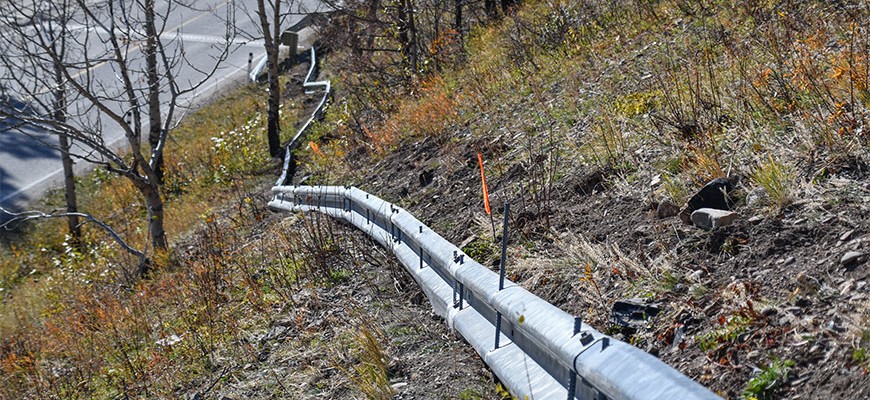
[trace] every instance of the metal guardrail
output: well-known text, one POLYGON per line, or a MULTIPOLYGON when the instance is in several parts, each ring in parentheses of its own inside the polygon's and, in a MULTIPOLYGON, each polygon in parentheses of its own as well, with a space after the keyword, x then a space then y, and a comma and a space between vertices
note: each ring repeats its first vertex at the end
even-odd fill
MULTIPOLYGON (((257 63, 248 73, 248 79, 252 82, 257 82, 259 78, 266 66, 268 61, 267 58, 267 54, 264 52, 257 63)), ((313 18, 311 14, 306 14, 297 22, 285 30, 286 31, 297 33, 311 24, 313 18)), ((292 54, 295 54, 296 50, 292 49, 292 54)))
POLYGON ((436 313, 469 342, 512 393, 519 398, 540 399, 719 399, 715 394, 646 352, 603 334, 510 281, 500 291, 498 274, 479 264, 400 207, 353 187, 319 186, 279 186, 272 187, 274 198, 268 204, 270 209, 278 211, 317 211, 345 221, 365 232, 383 246, 391 250, 427 295, 436 313), (499 318, 501 327, 497 343, 495 337, 499 318), (570 386, 575 386, 574 393, 569 393, 570 386))
POLYGON ((292 151, 296 149, 315 121, 321 118, 326 104, 331 94, 331 84, 329 80, 317 81, 311 81, 317 74, 317 62, 315 50, 313 46, 310 50, 310 64, 309 69, 303 82, 303 87, 306 94, 312 94, 315 89, 322 89, 323 96, 310 116, 293 137, 286 147, 284 161, 281 174, 275 185, 279 186, 287 184, 291 174, 290 168, 293 166, 292 151))
POLYGON ((605 335, 507 279, 501 286, 499 275, 478 263, 400 207, 353 187, 288 185, 292 153, 315 120, 320 117, 331 90, 329 81, 312 81, 316 70, 315 50, 311 48, 311 65, 303 85, 308 91, 323 88, 323 96, 316 109, 288 145, 281 176, 272 189, 274 196, 267 206, 274 211, 317 211, 345 221, 365 232, 384 247, 390 249, 426 294, 436 314, 446 319, 448 326, 463 336, 475 349, 513 395, 521 399, 671 399, 675 400, 720 399, 715 394, 646 352, 605 335))

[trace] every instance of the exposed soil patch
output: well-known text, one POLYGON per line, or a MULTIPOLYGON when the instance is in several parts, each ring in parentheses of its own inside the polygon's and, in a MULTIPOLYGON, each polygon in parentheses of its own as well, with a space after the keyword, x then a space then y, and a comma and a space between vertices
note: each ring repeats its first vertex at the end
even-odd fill
MULTIPOLYGON (((776 359, 795 361, 779 394, 784 398, 864 398, 870 396, 870 376, 856 354, 868 328, 867 261, 843 265, 840 258, 849 251, 870 252, 870 190, 863 175, 856 181, 852 175, 834 176, 820 186, 824 191, 812 201, 800 201, 777 213, 737 201, 732 207, 741 217, 732 225, 707 231, 684 224, 678 217, 659 218, 647 183, 611 185, 621 179, 617 171, 574 169, 553 184, 545 204, 535 203, 529 191, 528 162, 500 163, 489 176, 494 211, 508 198, 512 202, 510 274, 525 286, 570 313, 581 314, 598 328, 653 354, 727 398, 738 398, 749 381, 776 359), (662 311, 638 330, 611 325, 610 309, 615 301, 636 296, 661 305, 662 311)), ((452 143, 441 146, 430 138, 405 143, 369 168, 359 186, 388 200, 399 203, 452 242, 466 243, 489 232, 489 219, 483 214, 475 146, 452 143)), ((484 157, 496 161, 505 153, 495 152, 484 157)))

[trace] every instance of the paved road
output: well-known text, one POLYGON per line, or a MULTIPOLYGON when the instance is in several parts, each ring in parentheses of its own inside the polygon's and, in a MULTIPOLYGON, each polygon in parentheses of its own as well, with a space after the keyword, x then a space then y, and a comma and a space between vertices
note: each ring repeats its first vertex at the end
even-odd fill
MULTIPOLYGON (((200 80, 203 75, 195 69, 213 65, 213 59, 218 56, 225 29, 222 19, 226 17, 228 9, 236 7, 236 28, 242 33, 236 37, 229 54, 215 75, 210 78, 196 91, 182 98, 182 104, 195 104, 240 83, 245 81, 249 55, 254 54, 254 64, 263 54, 262 40, 256 37, 258 24, 246 15, 245 9, 253 16, 256 9, 256 0, 196 0, 196 10, 178 8, 169 14, 165 31, 161 39, 169 48, 183 43, 184 52, 191 61, 192 67, 181 68, 177 79, 183 82, 200 80)), ((40 197, 48 190, 62 185, 62 170, 59 154, 40 142, 56 143, 56 137, 31 130, 32 137, 3 130, 6 121, 0 121, 0 206, 20 206, 40 197)), ((108 63, 91 69, 91 73, 100 80, 107 83, 105 91, 108 96, 118 96, 120 88, 111 84, 116 75, 108 63)), ((91 111, 90 118, 98 118, 106 122, 102 133, 105 141, 123 147, 123 132, 104 116, 91 111)), ((301 0, 294 7, 294 11, 318 11, 319 2, 311 0, 301 0)), ((77 161, 76 170, 80 174, 89 168, 89 164, 77 161)), ((301 19, 302 15, 292 15, 284 22, 289 26, 301 19)), ((165 9, 166 2, 158 1, 158 7, 165 9)))

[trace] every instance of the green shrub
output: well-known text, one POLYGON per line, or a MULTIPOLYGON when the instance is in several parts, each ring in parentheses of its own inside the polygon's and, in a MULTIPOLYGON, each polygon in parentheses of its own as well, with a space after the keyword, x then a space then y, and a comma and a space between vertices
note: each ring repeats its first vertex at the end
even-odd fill
POLYGON ((794 360, 786 360, 774 359, 774 361, 769 365, 756 377, 749 381, 746 388, 741 396, 742 399, 753 400, 763 400, 772 399, 778 389, 788 378, 788 374, 791 367, 795 365, 794 360))

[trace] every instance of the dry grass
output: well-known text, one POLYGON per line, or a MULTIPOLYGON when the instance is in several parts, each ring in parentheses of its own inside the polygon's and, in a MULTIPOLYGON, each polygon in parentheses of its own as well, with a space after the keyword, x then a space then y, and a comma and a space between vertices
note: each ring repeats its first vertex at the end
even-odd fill
MULTIPOLYGON (((247 266, 267 260, 251 260, 248 254, 235 252, 242 241, 227 224, 246 231, 264 217, 263 199, 252 191, 261 179, 256 176, 270 167, 259 110, 264 106, 260 87, 246 86, 191 114, 175 132, 166 154, 166 230, 175 241, 190 241, 191 228, 204 223, 206 227, 194 241, 210 246, 197 254, 151 254, 160 268, 150 280, 140 281, 133 274, 136 262, 104 238, 100 230, 86 228, 84 245, 76 248, 66 241, 60 223, 52 222, 23 227, 0 258, 0 284, 5 299, 0 307, 0 333, 1 397, 175 397, 180 390, 216 368, 225 359, 250 357, 244 347, 224 348, 226 342, 241 339, 246 328, 263 324, 269 313, 264 311, 278 298, 286 300, 294 272, 292 263, 274 263, 267 282, 251 278, 257 273, 247 266), (220 221, 214 210, 229 201, 235 207, 221 212, 220 221)), ((133 187, 127 181, 98 170, 81 179, 80 200, 83 209, 103 219, 131 244, 143 248, 147 242, 143 207, 133 187)), ((271 246, 268 254, 285 254, 284 241, 300 239, 277 235, 275 242, 258 244, 271 246)), ((291 101, 282 116, 287 127, 298 111, 291 101)), ((47 208, 61 201, 55 197, 48 197, 47 208)))
POLYGON ((758 187, 762 188, 771 201, 773 206, 779 210, 792 202, 796 191, 794 171, 790 166, 775 160, 770 156, 765 162, 760 163, 756 170, 752 173, 752 180, 758 187))
MULTIPOLYGON (((465 42, 466 60, 425 78, 426 84, 410 98, 398 97, 389 107, 339 99, 349 108, 348 115, 379 115, 371 122, 343 133, 350 143, 364 143, 374 154, 383 154, 405 138, 429 135, 450 137, 467 125, 476 137, 491 139, 520 132, 530 135, 510 141, 533 157, 541 152, 536 147, 559 137, 544 152, 568 156, 559 158, 562 172, 581 166, 613 167, 628 172, 654 169, 668 159, 681 159, 678 169, 667 172, 677 181, 698 185, 725 174, 751 176, 758 155, 771 155, 775 161, 792 160, 800 166, 818 166, 854 158, 866 158, 870 134, 870 93, 866 79, 870 68, 870 33, 865 23, 870 13, 866 4, 814 2, 774 6, 763 2, 741 3, 664 1, 648 4, 633 2, 528 2, 500 23, 476 28, 465 42)), ((557 170, 551 176, 564 175, 557 170)))

